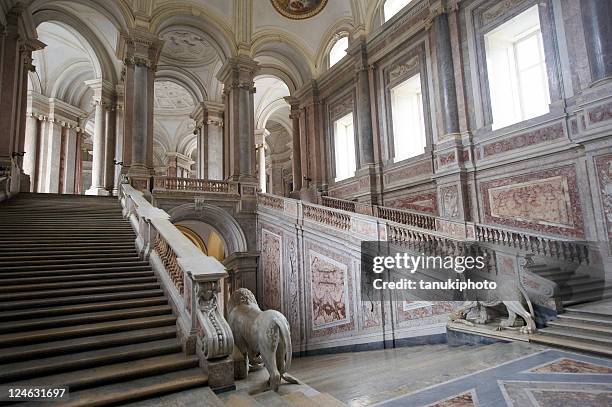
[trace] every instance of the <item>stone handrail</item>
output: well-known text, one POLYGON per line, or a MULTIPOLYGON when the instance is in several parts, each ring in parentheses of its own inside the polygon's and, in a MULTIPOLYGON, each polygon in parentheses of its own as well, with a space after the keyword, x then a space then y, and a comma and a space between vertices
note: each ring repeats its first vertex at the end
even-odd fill
POLYGON ((369 215, 394 222, 429 230, 436 230, 436 217, 414 211, 361 203, 324 196, 321 201, 323 206, 361 214, 369 215))
MULTIPOLYGON (((174 310, 178 316, 177 324, 181 341, 188 351, 194 351, 202 357, 204 364, 227 359, 233 350, 233 338, 231 330, 223 316, 219 295, 221 287, 221 280, 227 276, 225 268, 218 260, 203 253, 171 223, 166 212, 153 206, 143 197, 143 193, 126 184, 121 184, 119 196, 123 207, 124 216, 129 219, 137 235, 136 246, 143 258, 149 260, 161 281, 162 285, 172 304, 174 310)), ((209 384, 215 388, 215 380, 209 369, 209 384)), ((217 387, 224 386, 228 383, 217 383, 217 387)))
MULTIPOLYGON (((390 241, 400 242, 416 250, 422 246, 435 244, 435 250, 450 251, 464 250, 465 247, 477 247, 473 245, 459 245, 452 242, 478 242, 496 248, 503 247, 523 253, 579 264, 590 264, 592 253, 587 244, 560 237, 553 237, 468 222, 453 221, 439 217, 407 210, 360 203, 325 196, 321 198, 321 205, 302 203, 304 218, 345 230, 353 228, 352 221, 353 214, 365 221, 369 218, 386 220, 386 238, 390 241), (451 250, 452 245, 457 247, 451 250)), ((267 194, 259 194, 259 203, 264 206, 282 210, 286 203, 294 200, 267 194)))
POLYGON ((304 203, 302 206, 303 208, 303 214, 304 218, 328 225, 343 230, 349 230, 351 226, 351 216, 348 214, 316 205, 312 205, 304 203))
POLYGON ((238 189, 237 184, 224 181, 192 178, 168 177, 154 177, 154 190, 185 191, 192 191, 218 193, 238 193, 238 189))
POLYGON ((574 241, 564 238, 551 237, 513 230, 505 229, 488 225, 476 224, 475 227, 476 240, 480 242, 493 244, 518 249, 539 256, 580 264, 590 264, 591 260, 591 253, 588 245, 582 242, 574 241))

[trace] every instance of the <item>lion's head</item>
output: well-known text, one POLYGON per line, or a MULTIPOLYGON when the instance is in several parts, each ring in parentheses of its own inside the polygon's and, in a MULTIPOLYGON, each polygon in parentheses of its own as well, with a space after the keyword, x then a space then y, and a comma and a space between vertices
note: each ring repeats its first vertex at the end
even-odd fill
POLYGON ((235 291, 231 296, 228 303, 228 312, 231 312, 233 308, 239 305, 244 305, 251 306, 253 305, 258 308, 257 302, 252 292, 245 288, 240 288, 235 291))

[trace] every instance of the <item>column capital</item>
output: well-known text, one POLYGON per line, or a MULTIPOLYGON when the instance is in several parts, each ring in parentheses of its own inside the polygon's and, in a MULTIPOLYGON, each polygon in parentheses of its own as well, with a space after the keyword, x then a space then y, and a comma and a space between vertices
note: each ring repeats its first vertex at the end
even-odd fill
POLYGON ((265 139, 270 135, 270 131, 264 128, 265 129, 257 129, 254 131, 254 135, 255 141, 256 146, 260 146, 265 144, 265 139))
POLYGON ((88 87, 92 89, 94 93, 93 98, 93 104, 101 104, 107 107, 111 106, 116 96, 115 87, 113 84, 107 81, 100 78, 96 78, 96 79, 85 81, 85 83, 88 87))
POLYGON ((119 45, 117 51, 117 55, 126 65, 145 66, 150 69, 155 70, 160 56, 164 41, 154 34, 146 30, 137 28, 132 30, 127 34, 120 34, 119 45))
POLYGON ((259 63, 250 58, 242 56, 227 58, 217 75, 217 79, 224 84, 225 88, 245 88, 252 92, 255 92, 254 83, 253 81, 256 74, 259 70, 259 63))

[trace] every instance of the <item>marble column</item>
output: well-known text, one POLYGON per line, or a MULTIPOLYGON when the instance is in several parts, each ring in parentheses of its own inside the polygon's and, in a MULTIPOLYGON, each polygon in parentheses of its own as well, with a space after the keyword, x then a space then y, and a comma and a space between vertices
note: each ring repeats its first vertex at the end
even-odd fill
POLYGON ((360 168, 374 164, 374 146, 372 124, 369 77, 368 71, 366 45, 365 42, 359 42, 355 48, 351 50, 356 63, 355 79, 357 95, 357 108, 356 114, 358 130, 357 131, 359 143, 359 164, 360 168))
POLYGON ((63 190, 60 192, 67 194, 73 194, 77 193, 75 187, 76 174, 77 170, 78 147, 78 138, 77 131, 75 127, 70 126, 65 129, 64 136, 65 140, 63 180, 63 190))
POLYGON ((452 45, 449 26, 448 15, 444 9, 437 9, 432 13, 436 52, 438 88, 438 93, 442 118, 442 126, 443 136, 455 135, 459 133, 459 123, 454 71, 452 49, 452 45))
POLYGON ((5 11, 5 24, 2 28, 2 33, 0 51, 0 122, 3 127, 0 133, 0 171, 10 173, 9 195, 32 188, 28 183, 28 177, 22 176, 23 170, 22 154, 25 148, 25 129, 27 98, 27 83, 28 71, 34 70, 31 57, 32 51, 44 48, 44 44, 35 39, 36 33, 33 25, 28 25, 27 10, 25 4, 17 3, 11 8, 5 11))
POLYGON ((20 88, 19 76, 20 64, 15 62, 20 60, 19 55, 19 19, 22 12, 21 8, 13 8, 7 12, 3 38, 0 73, 0 122, 3 128, 0 134, 0 167, 11 167, 12 161, 12 154, 15 150, 14 142, 14 138, 16 127, 15 117, 17 110, 19 101, 17 96, 20 88))
POLYGON ((124 97, 121 91, 117 97, 118 103, 116 109, 116 131, 115 150, 114 155, 119 163, 114 166, 114 176, 113 195, 117 195, 118 188, 121 181, 121 173, 125 164, 124 160, 125 158, 123 153, 124 143, 124 114, 123 103, 124 97))
POLYGON ((293 186, 293 192, 298 194, 302 187, 302 173, 300 139, 300 111, 298 103, 292 98, 287 100, 291 107, 290 114, 290 118, 292 121, 292 164, 293 186))
POLYGON ((46 145, 46 159, 45 161, 46 165, 44 173, 44 185, 41 192, 54 193, 60 193, 59 186, 60 182, 60 170, 61 150, 63 127, 60 120, 51 116, 47 122, 46 135, 47 140, 46 145))
POLYGON ((132 185, 138 189, 149 192, 151 178, 154 173, 153 158, 153 125, 154 103, 154 83, 157 64, 163 43, 156 35, 140 29, 135 29, 120 38, 119 55, 125 62, 124 91, 124 139, 123 158, 124 164, 129 165, 126 174, 132 185))
POLYGON ((104 102, 100 100, 94 101, 95 107, 95 123, 93 139, 93 151, 92 174, 92 183, 90 188, 86 191, 86 195, 107 195, 108 193, 105 188, 104 181, 105 146, 106 120, 106 115, 104 102))
POLYGON ((254 134, 255 144, 258 160, 258 173, 259 185, 260 189, 263 193, 267 193, 266 164, 265 147, 266 139, 270 133, 267 129, 257 129, 254 134))
POLYGON ((223 128, 224 124, 223 115, 223 105, 206 101, 206 107, 207 111, 205 124, 206 126, 206 146, 207 150, 206 163, 206 170, 207 178, 213 180, 223 180, 223 163, 224 141, 223 128))
POLYGON ((35 192, 38 172, 37 169, 37 158, 40 129, 39 119, 31 113, 26 120, 26 124, 25 145, 24 150, 25 152, 23 168, 24 172, 30 177, 30 192, 35 192))
POLYGON ((226 110, 224 114, 225 125, 229 127, 229 179, 236 181, 256 183, 257 179, 254 175, 255 152, 254 147, 254 106, 253 95, 255 91, 253 79, 259 68, 258 63, 249 58, 240 56, 227 59, 216 77, 223 83, 226 100, 226 110))
POLYGON ((105 120, 106 124, 105 149, 105 170, 104 185, 109 194, 112 195, 115 185, 115 161, 116 139, 116 105, 111 104, 106 110, 106 116, 105 120))
POLYGON ((197 154, 196 177, 200 179, 208 179, 207 162, 208 151, 207 136, 207 129, 206 121, 207 111, 204 103, 199 103, 190 115, 190 116, 195 122, 195 126, 194 133, 196 137, 196 150, 197 154))
POLYGON ((595 82, 612 77, 612 2, 608 0, 581 0, 581 9, 583 25, 592 81, 595 82))

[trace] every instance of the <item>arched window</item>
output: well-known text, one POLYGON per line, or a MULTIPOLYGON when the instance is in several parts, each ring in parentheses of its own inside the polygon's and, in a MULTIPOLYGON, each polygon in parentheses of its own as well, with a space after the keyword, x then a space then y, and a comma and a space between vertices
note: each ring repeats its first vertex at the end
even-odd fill
POLYGON ((348 43, 348 36, 345 36, 338 39, 334 44, 330 50, 329 55, 329 67, 331 67, 337 63, 343 58, 347 55, 348 43))
POLYGON ((396 14, 400 11, 413 0, 385 0, 383 8, 384 20, 385 22, 392 18, 396 14))

